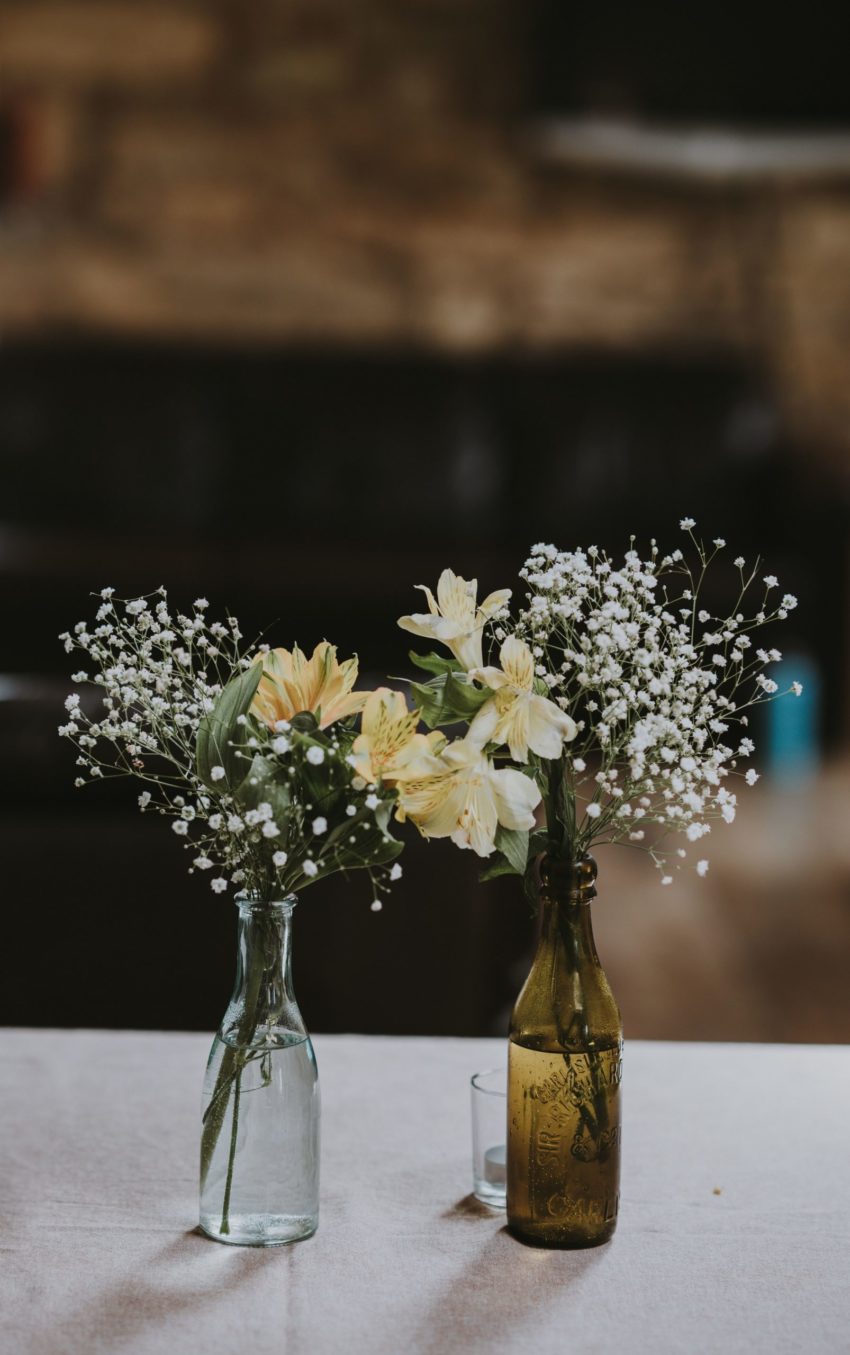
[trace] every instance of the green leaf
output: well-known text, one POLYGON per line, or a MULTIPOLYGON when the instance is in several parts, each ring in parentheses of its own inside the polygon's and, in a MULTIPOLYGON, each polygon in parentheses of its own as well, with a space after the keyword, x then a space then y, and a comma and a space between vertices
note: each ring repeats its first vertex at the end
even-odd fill
POLYGON ((538 856, 548 851, 550 846, 550 838, 547 829, 537 829, 529 834, 527 862, 527 868, 531 867, 538 856))
POLYGON ((209 788, 218 791, 225 789, 233 791, 241 784, 250 766, 250 759, 244 755, 246 736, 244 729, 238 722, 238 717, 246 714, 254 698, 262 673, 262 666, 258 663, 233 678, 224 688, 217 699, 212 711, 205 715, 199 727, 196 742, 196 764, 199 777, 209 788), (226 772, 223 781, 212 780, 212 767, 222 766, 226 772))
POLYGON ((485 687, 478 687, 470 679, 450 673, 446 675, 446 700, 461 718, 471 719, 477 712, 493 695, 491 691, 485 687))
POLYGON ((511 830, 500 826, 497 830, 495 837, 495 843, 497 850, 503 854, 515 873, 524 874, 526 869, 528 857, 529 834, 527 830, 511 830))
POLYGON ((311 735, 317 732, 319 728, 317 717, 313 712, 306 711, 295 714, 291 717, 290 724, 293 731, 304 734, 311 735))
POLYGON ((493 694, 487 689, 478 687, 464 675, 450 670, 435 677, 426 683, 411 683, 415 704, 419 707, 422 720, 429 728, 456 723, 462 721, 470 722, 476 713, 493 694))
POLYGON ((367 868, 386 864, 400 855, 404 844, 391 836, 389 829, 391 814, 396 802, 394 797, 381 800, 375 811, 364 807, 354 816, 346 816, 333 826, 323 842, 322 859, 333 864, 325 871, 367 868), (354 842, 349 841, 353 835, 354 842))
POLYGON ((494 859, 492 864, 480 871, 478 877, 480 882, 485 882, 504 875, 516 875, 517 873, 514 867, 501 855, 497 855, 494 859))
POLYGON ((326 738, 302 736, 293 741, 297 753, 294 783, 298 799, 304 803, 311 803, 316 812, 328 817, 350 788, 351 768, 326 738), (324 753, 324 760, 317 765, 310 762, 306 755, 310 747, 321 747, 324 753))
POLYGON ((364 820, 349 819, 342 832, 333 834, 323 855, 323 859, 332 861, 334 870, 369 868, 387 864, 401 854, 404 844, 371 824, 367 831, 363 831, 364 820), (352 835, 355 839, 354 843, 349 842, 352 835))
MULTIPOLYGON (((277 764, 257 754, 251 762, 247 773, 235 793, 235 797, 244 809, 255 809, 263 802, 269 803, 272 807, 274 821, 281 831, 281 835, 285 836, 291 802, 290 785, 290 778, 284 776, 277 764)), ((274 844, 275 839, 268 839, 274 844)))
POLYGON ((445 675, 436 684, 411 682, 411 689, 415 705, 419 710, 422 721, 432 730, 442 723, 450 723, 451 721, 443 718, 444 710, 444 697, 445 675))
POLYGON ((528 866, 529 832, 519 830, 510 830, 500 826, 497 830, 495 838, 497 853, 492 862, 479 873, 479 881, 484 882, 507 874, 525 876, 528 866))
POLYGON ((413 651, 409 651, 409 658, 416 667, 436 675, 451 672, 461 671, 461 666, 455 658, 446 658, 434 652, 424 655, 420 655, 413 651))

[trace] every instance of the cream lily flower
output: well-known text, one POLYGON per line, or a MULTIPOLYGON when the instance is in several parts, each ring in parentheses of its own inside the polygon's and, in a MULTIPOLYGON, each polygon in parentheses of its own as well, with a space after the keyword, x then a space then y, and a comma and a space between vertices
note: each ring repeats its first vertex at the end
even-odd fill
POLYGON ((466 739, 453 741, 440 756, 441 769, 433 775, 400 784, 396 817, 401 820, 411 819, 426 838, 450 837, 461 848, 469 848, 481 857, 488 857, 495 850, 495 836, 499 824, 508 829, 529 830, 534 826, 534 810, 541 800, 540 789, 527 775, 513 769, 497 769, 478 747, 466 739))
POLYGON ((257 655, 254 662, 262 664, 263 673, 249 712, 273 729, 277 721, 290 719, 298 713, 311 712, 319 717, 320 728, 324 728, 361 710, 370 693, 351 691, 358 674, 358 661, 355 657, 338 664, 335 647, 323 640, 315 648, 309 660, 297 645, 291 650, 279 648, 257 655))
POLYGON ((578 731, 575 722, 551 700, 534 692, 534 659, 528 646, 515 636, 509 636, 501 646, 500 655, 502 667, 482 667, 470 670, 470 677, 491 689, 494 694, 479 710, 472 721, 468 733, 468 738, 482 748, 486 743, 507 744, 512 758, 520 762, 527 762, 529 749, 542 758, 553 759, 560 756, 563 742, 574 739, 578 731))
POLYGON ((499 590, 488 595, 481 604, 477 606, 477 580, 466 580, 446 568, 441 574, 438 583, 436 601, 428 586, 416 585, 425 593, 429 608, 429 614, 415 614, 399 618, 398 625, 408 632, 446 644, 465 670, 483 665, 482 638, 484 623, 509 600, 512 591, 508 589, 499 590))
POLYGON ((446 744, 445 736, 435 730, 427 735, 415 732, 419 717, 419 711, 409 712, 403 693, 386 688, 378 688, 369 695, 363 708, 360 733, 354 742, 350 760, 355 772, 369 783, 381 781, 392 783, 428 775, 441 767, 435 755, 446 744))

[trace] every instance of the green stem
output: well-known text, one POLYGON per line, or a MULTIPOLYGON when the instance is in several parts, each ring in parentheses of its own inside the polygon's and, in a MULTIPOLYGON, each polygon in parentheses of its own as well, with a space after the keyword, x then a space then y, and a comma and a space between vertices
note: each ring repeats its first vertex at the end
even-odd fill
POLYGON ((226 1182, 222 1210, 221 1234, 228 1234, 230 1231, 229 1214, 231 1194, 237 1142, 242 1069, 236 1075, 233 1103, 231 1133, 226 1182))
POLYGON ((237 1027, 236 1047, 227 1043, 213 1091, 204 1116, 201 1140, 201 1189, 205 1183, 222 1129, 230 1096, 230 1084, 236 1081, 238 1085, 245 1062, 245 1047, 249 1045, 257 1020, 257 1012, 262 982, 273 958, 267 957, 265 965, 255 964, 249 973, 243 1011, 237 1027))
POLYGON ((573 988, 573 1005, 569 1025, 566 1029, 561 1018, 560 1004, 556 996, 555 1007, 559 1040, 570 1052, 564 1052, 564 1062, 568 1068, 572 1052, 585 1054, 591 1075, 591 1092, 594 1115, 583 1104, 578 1111, 591 1136, 598 1145, 602 1131, 608 1128, 608 1109, 603 1080, 602 1066, 597 1041, 590 1031, 587 1014, 582 977, 582 961, 587 959, 579 955, 576 933, 577 918, 567 912, 569 908, 589 908, 589 904, 564 904, 559 901, 557 917, 560 934, 575 980, 573 988))

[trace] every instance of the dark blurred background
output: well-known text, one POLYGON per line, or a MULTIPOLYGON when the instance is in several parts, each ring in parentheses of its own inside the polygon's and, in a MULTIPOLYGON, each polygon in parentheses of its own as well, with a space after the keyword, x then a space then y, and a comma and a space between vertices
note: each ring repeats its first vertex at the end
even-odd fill
MULTIPOLYGON (((204 0, 0 0, 0 736, 5 962, 0 1019, 14 1024, 214 1028, 230 991, 235 910, 186 869, 175 835, 136 812, 133 786, 73 792, 73 754, 56 736, 71 665, 55 636, 95 609, 88 593, 108 583, 125 595, 165 585, 185 605, 201 592, 278 645, 329 639, 360 656, 364 685, 409 671, 406 638, 393 624, 446 563, 490 589, 510 584, 533 541, 623 549, 631 532, 676 546, 683 513, 748 557, 759 550, 801 607, 773 638, 806 695, 774 706, 758 728, 761 780, 731 828, 714 829, 709 877, 664 890, 640 853, 602 850, 596 936, 632 1036, 769 1040, 850 1040, 850 844, 848 840, 848 460, 850 456, 850 98, 844 46, 828 9, 740 6, 732 17, 679 4, 570 6, 559 0, 204 0)), ((534 924, 511 880, 478 887, 472 854, 411 841, 403 881, 380 916, 368 912, 368 882, 335 880, 306 894, 297 914, 296 989, 314 1030, 498 1034, 527 967, 534 924)))

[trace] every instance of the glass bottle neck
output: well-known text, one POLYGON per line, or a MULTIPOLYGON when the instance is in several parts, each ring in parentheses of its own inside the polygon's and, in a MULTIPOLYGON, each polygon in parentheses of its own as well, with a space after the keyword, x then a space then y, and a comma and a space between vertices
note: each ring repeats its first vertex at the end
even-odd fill
POLYGON ((544 950, 557 952, 559 964, 572 971, 588 964, 599 966, 592 927, 590 902, 596 895, 595 881, 596 867, 591 857, 586 856, 576 863, 544 857, 540 864, 538 895, 540 910, 539 947, 544 950))
POLYGON ((295 898, 269 903, 242 897, 237 900, 239 911, 236 978, 233 994, 221 1028, 222 1038, 239 1046, 290 1043, 292 1036, 304 1036, 306 1032, 292 987, 292 915, 295 898))
POLYGON ((617 1047, 621 1038, 621 1025, 616 1003, 597 954, 591 922, 590 900, 595 896, 595 863, 588 855, 576 863, 543 856, 538 867, 538 894, 540 913, 539 941, 528 977, 517 1000, 511 1020, 510 1041, 532 1049, 555 1052, 583 1052, 617 1047))
POLYGON ((558 965, 569 971, 578 970, 588 965, 599 966, 599 961, 594 939, 589 901, 577 901, 569 897, 544 896, 540 895, 540 918, 539 949, 557 953, 558 965))

